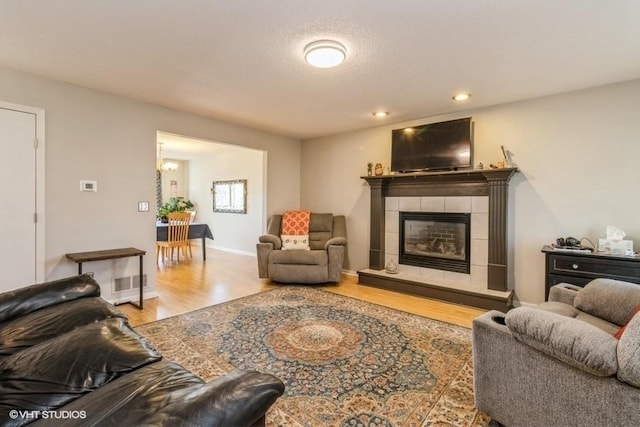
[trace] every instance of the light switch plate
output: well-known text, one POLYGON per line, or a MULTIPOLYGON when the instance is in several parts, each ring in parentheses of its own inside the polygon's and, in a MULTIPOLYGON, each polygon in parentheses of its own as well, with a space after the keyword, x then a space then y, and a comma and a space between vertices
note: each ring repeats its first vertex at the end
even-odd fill
POLYGON ((149 202, 147 201, 139 201, 138 204, 138 211, 141 212, 148 212, 149 210, 149 202))
POLYGON ((85 192, 97 192, 97 181, 84 180, 80 180, 80 191, 85 192))

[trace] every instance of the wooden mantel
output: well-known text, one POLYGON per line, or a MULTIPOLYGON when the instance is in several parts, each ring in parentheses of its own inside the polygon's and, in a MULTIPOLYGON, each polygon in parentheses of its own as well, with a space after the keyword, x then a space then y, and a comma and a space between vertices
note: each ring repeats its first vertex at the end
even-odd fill
POLYGON ((498 169, 479 169, 455 171, 426 172, 362 177, 369 184, 371 192, 369 268, 373 270, 383 270, 385 263, 385 197, 469 196, 488 196, 489 204, 489 231, 488 275, 487 279, 488 289, 498 291, 507 291, 508 287, 507 261, 508 235, 508 184, 512 176, 517 172, 517 168, 502 168, 498 169))

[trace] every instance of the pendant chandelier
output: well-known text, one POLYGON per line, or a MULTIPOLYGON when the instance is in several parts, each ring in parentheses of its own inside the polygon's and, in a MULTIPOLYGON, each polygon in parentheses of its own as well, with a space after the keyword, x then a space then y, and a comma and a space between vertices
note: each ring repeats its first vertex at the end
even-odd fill
POLYGON ((158 171, 163 172, 174 172, 178 169, 178 165, 173 162, 164 162, 163 156, 162 152, 163 142, 159 142, 157 150, 157 165, 156 167, 158 171))

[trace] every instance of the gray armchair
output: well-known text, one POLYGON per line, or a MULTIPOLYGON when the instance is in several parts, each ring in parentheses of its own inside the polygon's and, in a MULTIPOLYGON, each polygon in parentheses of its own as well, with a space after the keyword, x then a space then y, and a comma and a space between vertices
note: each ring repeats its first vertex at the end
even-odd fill
POLYGON ((474 319, 472 332, 473 342, 474 390, 476 407, 492 417, 494 421, 509 426, 640 426, 640 315, 637 311, 640 305, 640 285, 605 279, 595 279, 582 288, 567 284, 560 284, 551 288, 549 301, 534 307, 518 307, 505 314, 493 310, 474 319), (618 333, 623 325, 625 332, 618 333))
POLYGON ((340 282, 343 265, 346 241, 346 222, 344 216, 327 213, 311 213, 309 228, 309 244, 310 250, 282 250, 281 231, 282 215, 273 215, 268 222, 267 234, 260 236, 257 251, 259 278, 268 278, 275 282, 304 284, 311 283, 340 282))

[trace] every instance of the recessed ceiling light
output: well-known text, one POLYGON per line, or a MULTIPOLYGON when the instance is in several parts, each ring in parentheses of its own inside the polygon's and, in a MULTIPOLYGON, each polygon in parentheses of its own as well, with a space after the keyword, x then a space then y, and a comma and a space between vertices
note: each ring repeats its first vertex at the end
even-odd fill
POLYGON ((315 67, 322 68, 329 68, 334 67, 342 63, 346 58, 346 48, 341 44, 335 41, 329 40, 320 40, 308 44, 304 49, 304 57, 306 62, 315 67))
POLYGON ((452 99, 456 101, 463 101, 468 100, 471 96, 471 94, 469 93, 458 93, 453 96, 452 99))
POLYGON ((372 115, 377 118, 383 118, 388 116, 389 114, 388 112, 382 111, 379 111, 372 113, 372 115))

